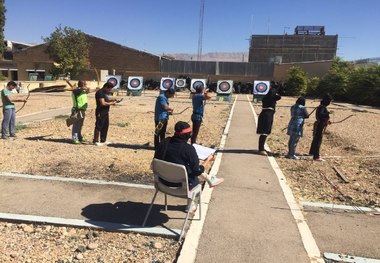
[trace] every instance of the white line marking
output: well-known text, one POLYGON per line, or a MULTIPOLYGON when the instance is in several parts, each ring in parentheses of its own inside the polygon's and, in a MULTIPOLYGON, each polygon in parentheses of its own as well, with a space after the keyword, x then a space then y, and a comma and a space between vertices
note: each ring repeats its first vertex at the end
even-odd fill
MULTIPOLYGON (((296 201, 284 175, 278 165, 274 157, 268 156, 269 161, 277 177, 291 212, 295 220, 300 233, 303 244, 306 251, 309 257, 311 262, 317 262, 324 263, 324 261, 321 257, 320 251, 312 234, 310 229, 307 224, 300 207, 296 201)), ((257 124, 257 115, 251 102, 247 94, 247 99, 249 103, 256 122, 257 124)), ((270 150, 267 144, 266 148, 270 150)))
POLYGON ((69 178, 54 176, 48 176, 34 175, 26 174, 10 173, 6 173, 0 172, 0 176, 14 177, 19 178, 31 179, 40 180, 56 181, 67 182, 71 182, 87 184, 106 185, 110 185, 121 186, 137 188, 150 189, 154 189, 154 185, 135 184, 129 183, 125 183, 112 181, 96 180, 79 179, 73 178, 69 178))
POLYGON ((51 217, 28 215, 5 213, 0 213, 0 218, 9 220, 42 223, 46 223, 51 224, 72 226, 87 227, 103 229, 108 231, 133 232, 145 233, 157 235, 163 235, 177 237, 180 233, 180 229, 174 229, 158 227, 142 227, 140 226, 123 224, 98 221, 88 220, 72 219, 68 219, 55 217, 51 217))
MULTIPOLYGON (((199 245, 199 241, 202 233, 205 220, 212 194, 213 188, 209 188, 207 184, 202 192, 202 210, 202 215, 201 220, 193 220, 189 228, 185 239, 179 256, 177 262, 180 263, 190 263, 195 262, 197 251, 199 245)), ((238 96, 237 95, 232 106, 229 117, 220 142, 219 149, 224 149, 233 114, 236 103, 238 96)), ((222 153, 218 152, 215 160, 209 174, 212 175, 216 175, 219 169, 222 157, 222 153)))
POLYGON ((318 202, 314 202, 300 201, 299 204, 303 206, 317 207, 333 209, 353 210, 358 211, 356 210, 361 210, 365 212, 370 212, 377 211, 375 210, 380 208, 374 208, 374 209, 367 207, 357 207, 345 205, 333 204, 322 203, 318 202))

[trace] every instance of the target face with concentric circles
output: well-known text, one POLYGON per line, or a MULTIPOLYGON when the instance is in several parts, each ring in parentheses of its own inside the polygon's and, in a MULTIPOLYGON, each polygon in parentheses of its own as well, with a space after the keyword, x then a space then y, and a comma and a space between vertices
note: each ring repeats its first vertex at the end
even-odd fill
POLYGON ((193 84, 193 89, 195 90, 198 85, 202 88, 204 88, 204 83, 201 81, 195 81, 193 84))
POLYGON ((173 87, 173 81, 170 79, 165 79, 162 84, 163 88, 168 89, 172 87, 173 87))
POLYGON ((133 88, 139 88, 139 87, 141 83, 141 81, 139 79, 135 78, 134 78, 130 80, 130 87, 133 88))
POLYGON ((185 81, 181 79, 177 80, 177 81, 176 85, 180 87, 184 86, 185 85, 185 81))
POLYGON ((231 87, 230 83, 229 83, 225 81, 224 81, 220 83, 219 86, 220 91, 225 92, 227 92, 231 87))
POLYGON ((256 93, 259 94, 265 94, 268 90, 268 86, 267 84, 263 82, 258 82, 260 83, 256 84, 255 89, 256 93))
POLYGON ((112 84, 113 86, 114 87, 118 85, 118 80, 116 78, 112 77, 110 78, 109 78, 107 82, 112 84))

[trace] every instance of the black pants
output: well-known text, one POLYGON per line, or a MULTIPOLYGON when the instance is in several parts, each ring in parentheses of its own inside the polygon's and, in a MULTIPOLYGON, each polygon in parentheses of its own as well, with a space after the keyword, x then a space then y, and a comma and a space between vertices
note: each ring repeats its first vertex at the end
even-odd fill
POLYGON ((93 142, 99 142, 99 133, 100 135, 100 142, 106 142, 109 125, 109 116, 108 112, 106 113, 100 113, 96 115, 95 129, 94 134, 94 138, 93 142))
POLYGON ((192 121, 193 125, 192 131, 191 144, 192 144, 196 143, 197 137, 199 133, 200 128, 202 123, 202 121, 193 121, 195 120, 192 121))
POLYGON ((259 151, 265 151, 265 146, 264 148, 266 140, 267 139, 267 135, 262 135, 264 134, 260 135, 259 140, 259 151))
POLYGON ((313 155, 313 159, 316 159, 320 157, 320 148, 322 143, 323 135, 323 131, 325 127, 325 125, 321 124, 317 124, 314 136, 313 137, 313 138, 309 154, 313 155))
MULTIPOLYGON (((167 127, 168 121, 169 120, 164 120, 162 121, 161 121, 163 126, 157 134, 155 132, 154 139, 154 145, 155 149, 157 149, 159 144, 163 141, 164 141, 167 127)), ((155 121, 155 126, 156 128, 159 123, 159 121, 155 121)))

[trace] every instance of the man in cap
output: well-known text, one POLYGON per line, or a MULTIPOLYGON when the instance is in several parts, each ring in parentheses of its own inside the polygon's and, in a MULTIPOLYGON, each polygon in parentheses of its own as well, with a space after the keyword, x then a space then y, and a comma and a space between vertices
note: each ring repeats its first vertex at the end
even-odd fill
POLYGON ((213 97, 206 92, 205 93, 204 87, 198 84, 195 88, 196 92, 192 97, 193 113, 191 117, 192 122, 193 124, 193 128, 191 140, 191 144, 192 144, 196 143, 197 137, 203 120, 204 108, 204 101, 209 100, 213 97))
POLYGON ((169 98, 170 98, 174 97, 175 91, 173 88, 169 88, 157 97, 155 104, 155 112, 154 119, 155 123, 154 146, 156 150, 158 146, 165 138, 165 135, 169 117, 173 112, 174 108, 170 106, 169 105, 169 98))
MULTIPOLYGON (((216 186, 223 182, 224 178, 218 178, 215 176, 210 176, 205 172, 207 167, 215 157, 212 155, 208 156, 200 165, 198 155, 193 145, 187 143, 191 136, 192 129, 188 123, 180 121, 175 124, 175 133, 173 137, 169 137, 161 143, 155 152, 154 158, 174 163, 183 165, 186 167, 188 178, 189 189, 193 188, 200 183, 198 177, 201 177, 206 180, 210 187, 216 186)), ((175 187, 179 185, 168 182, 162 182, 170 186, 175 187)))
POLYGON ((15 132, 17 131, 15 130, 16 124, 16 119, 15 102, 24 102, 25 104, 26 100, 24 99, 12 99, 12 90, 16 88, 17 84, 13 81, 9 81, 11 82, 8 82, 6 87, 1 91, 1 96, 3 108, 2 132, 1 138, 3 139, 7 139, 9 138, 7 132, 9 129, 9 136, 15 138, 16 136, 15 132))

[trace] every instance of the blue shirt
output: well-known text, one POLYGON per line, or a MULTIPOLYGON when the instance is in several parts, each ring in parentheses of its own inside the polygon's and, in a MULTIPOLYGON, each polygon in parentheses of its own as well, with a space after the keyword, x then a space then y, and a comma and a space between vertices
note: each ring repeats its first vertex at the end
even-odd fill
POLYGON ((296 104, 291 107, 291 119, 288 125, 287 134, 289 135, 293 135, 302 137, 303 135, 304 118, 308 118, 308 113, 304 105, 296 104))
POLYGON ((204 94, 195 94, 192 99, 193 111, 193 113, 191 119, 194 121, 202 121, 203 116, 204 112, 204 103, 203 105, 204 99, 204 94))
POLYGON ((159 121, 166 120, 169 118, 169 114, 168 110, 165 110, 164 107, 165 105, 169 106, 169 102, 168 98, 163 94, 161 94, 157 97, 155 105, 155 121, 159 121))

